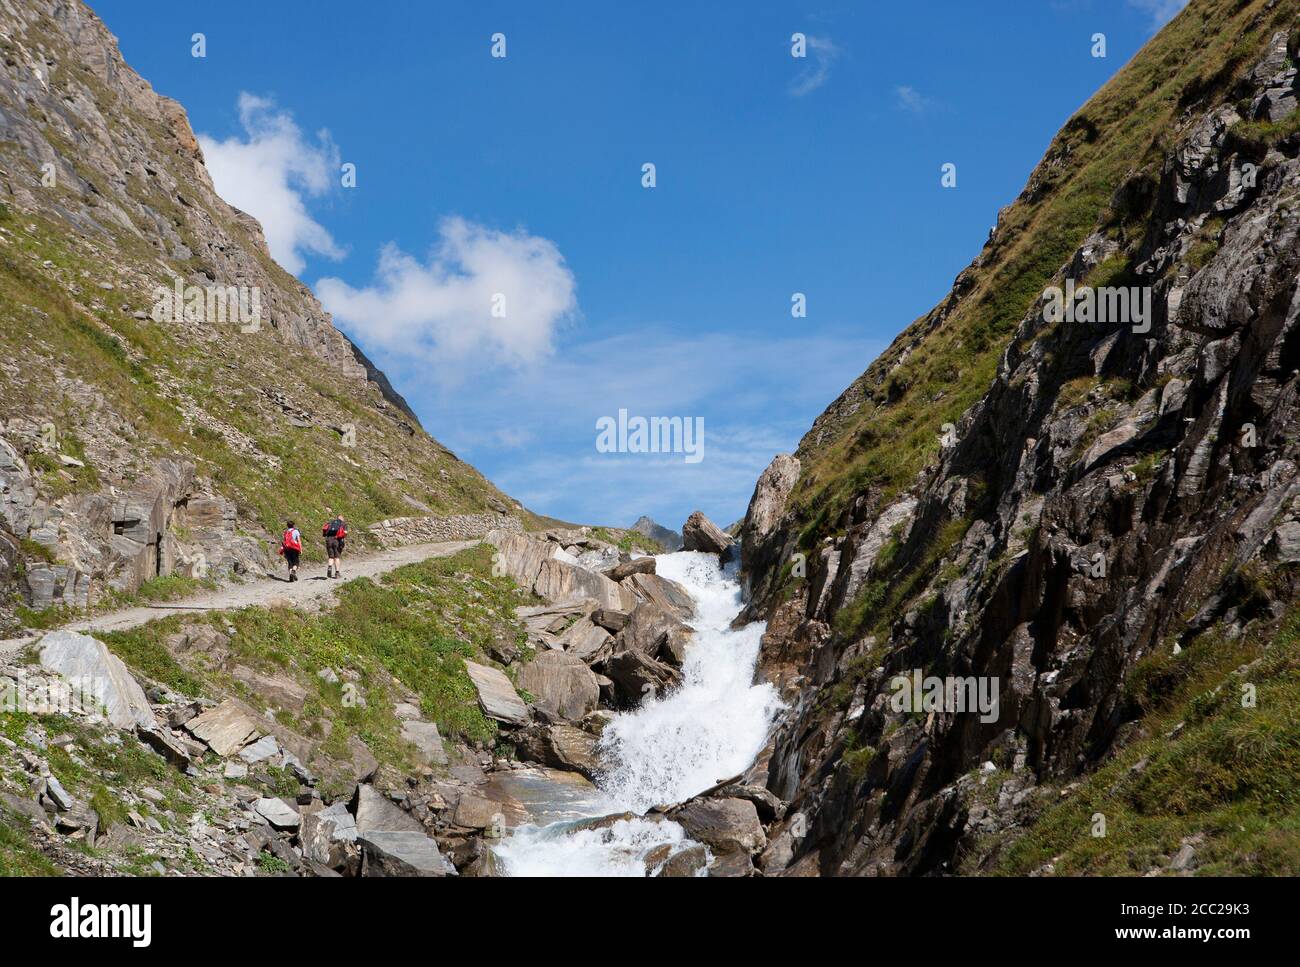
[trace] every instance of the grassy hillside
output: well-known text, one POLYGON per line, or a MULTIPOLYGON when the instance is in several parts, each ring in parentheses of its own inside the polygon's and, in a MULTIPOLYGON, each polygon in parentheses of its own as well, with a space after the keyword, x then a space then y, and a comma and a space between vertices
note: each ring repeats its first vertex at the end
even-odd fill
MULTIPOLYGON (((1294 7, 1265 0, 1208 0, 1190 5, 1069 120, 1051 145, 1020 197, 1002 213, 995 234, 977 260, 962 273, 949 300, 908 327, 879 359, 826 411, 800 443, 803 472, 793 496, 805 525, 805 547, 836 529, 842 509, 858 494, 871 493, 882 503, 914 483, 918 473, 937 456, 942 424, 953 423, 986 392, 1012 333, 1057 272, 1091 233, 1101 231, 1125 248, 1137 244, 1151 200, 1138 190, 1160 165, 1184 124, 1253 64, 1269 35, 1294 24, 1294 7)), ((1262 139, 1278 138, 1282 131, 1270 130, 1243 132, 1262 139)))
POLYGON ((332 508, 361 525, 386 517, 425 512, 404 498, 413 498, 434 514, 468 512, 512 504, 477 472, 430 438, 393 407, 377 408, 378 391, 333 374, 329 363, 302 349, 285 345, 271 327, 246 335, 235 322, 199 337, 133 316, 152 307, 149 280, 131 272, 131 256, 117 255, 110 269, 95 242, 76 238, 38 216, 3 209, 0 218, 6 244, 0 247, 0 350, 17 371, 2 374, 5 419, 54 424, 63 452, 85 461, 85 468, 66 469, 47 454, 32 460, 50 497, 95 492, 109 479, 147 472, 159 457, 189 458, 220 493, 237 501, 247 522, 275 535, 287 516, 306 523, 325 519, 332 508), (297 426, 265 394, 275 389, 312 416, 311 426, 297 426), (356 447, 346 449, 336 428, 355 426, 356 447))
MULTIPOLYGON (((218 197, 182 107, 154 92, 122 59, 113 36, 87 6, 40 1, 21 5, 0 37, 0 106, 6 122, 0 137, 0 436, 18 450, 36 477, 40 521, 53 508, 59 538, 43 538, 44 551, 25 533, 15 534, 27 562, 73 565, 91 581, 93 604, 113 577, 108 516, 120 495, 171 459, 195 465, 195 495, 214 495, 234 503, 236 533, 272 542, 290 517, 309 535, 333 513, 349 517, 355 546, 367 543, 365 525, 385 517, 495 511, 525 517, 525 510, 426 433, 381 375, 374 375, 307 288, 272 260, 259 224, 218 197), (160 290, 170 292, 181 287, 258 290, 261 306, 260 326, 248 327, 229 314, 155 315, 160 290)), ((321 557, 320 540, 307 541, 308 560, 321 557)), ((182 521, 170 536, 191 547, 182 521)))

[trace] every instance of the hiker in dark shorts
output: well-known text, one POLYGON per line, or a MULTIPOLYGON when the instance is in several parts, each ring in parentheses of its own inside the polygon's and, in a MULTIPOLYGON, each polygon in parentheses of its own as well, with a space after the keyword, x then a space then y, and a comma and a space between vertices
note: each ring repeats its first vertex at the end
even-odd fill
POLYGON ((327 578, 340 578, 339 560, 344 550, 344 541, 347 533, 345 519, 341 514, 331 520, 323 527, 322 532, 325 539, 327 558, 327 578))
POLYGON ((297 574, 302 546, 301 541, 301 534, 292 520, 287 520, 280 548, 280 554, 285 558, 289 571, 288 581, 293 582, 298 580, 297 574))

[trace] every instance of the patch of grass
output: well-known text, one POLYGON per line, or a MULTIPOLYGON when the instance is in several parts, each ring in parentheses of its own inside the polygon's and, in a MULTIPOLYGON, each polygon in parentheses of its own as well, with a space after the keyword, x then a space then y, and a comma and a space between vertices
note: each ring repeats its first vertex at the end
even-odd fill
POLYGON ((885 638, 891 624, 933 579, 955 576, 950 572, 940 572, 940 565, 960 543, 973 522, 968 517, 948 520, 930 535, 929 542, 912 555, 913 563, 894 570, 892 566, 901 551, 896 537, 883 547, 874 572, 888 576, 875 579, 866 586, 849 606, 839 611, 833 620, 835 630, 846 638, 855 638, 869 629, 885 638))
POLYGON ((56 628, 76 618, 76 612, 72 609, 61 605, 42 610, 34 610, 22 605, 18 605, 15 610, 18 620, 24 627, 35 630, 47 630, 56 628))
POLYGON ((1061 386, 1057 398, 1056 408, 1063 411, 1079 405, 1085 400, 1093 388, 1097 386, 1100 381, 1093 375, 1084 375, 1068 381, 1061 386))
POLYGON ((290 872, 292 868, 288 862, 270 853, 264 851, 257 854, 256 863, 260 871, 268 875, 277 875, 290 872))
POLYGON ((875 747, 866 746, 862 748, 850 750, 843 754, 842 761, 850 776, 855 781, 862 780, 876 755, 875 747))
POLYGON ((155 577, 147 580, 133 594, 113 596, 111 607, 122 608, 143 604, 154 604, 179 600, 197 593, 202 590, 210 590, 218 587, 218 582, 209 578, 201 579, 175 574, 155 577))
POLYGON ((1296 111, 1276 122, 1261 120, 1252 121, 1248 120, 1239 121, 1230 128, 1230 135, 1258 157, 1262 157, 1270 148, 1300 132, 1300 111, 1296 111))
POLYGON ((53 876, 61 875, 59 869, 33 845, 28 832, 29 820, 0 807, 0 877, 53 876))
POLYGON ((1099 438, 1114 428, 1118 421, 1118 413, 1114 407, 1103 407, 1092 414, 1085 426, 1084 431, 1075 446, 1072 459, 1076 460, 1084 456, 1099 438))
POLYGON ((1167 456, 1167 452, 1162 450, 1149 453, 1140 458, 1131 468, 1139 484, 1144 485, 1154 479, 1167 456))
POLYGON ((44 545, 30 539, 25 538, 20 541, 20 552, 24 558, 51 564, 55 563, 57 559, 53 551, 44 545))
POLYGON ((119 658, 146 677, 178 693, 192 697, 198 697, 203 691, 203 681, 179 663, 164 643, 165 636, 179 631, 181 622, 177 615, 124 631, 105 633, 99 636, 119 658))
POLYGON ((1207 220, 1197 234, 1196 238, 1188 252, 1186 258, 1187 263, 1193 271, 1197 271, 1209 263, 1217 253, 1221 244, 1224 221, 1221 217, 1216 216, 1207 220))
POLYGON ((1204 875, 1295 875, 1300 872, 1300 699, 1300 609, 1294 609, 1274 635, 1262 630, 1231 641, 1219 633, 1205 633, 1175 657, 1167 646, 1135 667, 1126 686, 1126 698, 1144 713, 1141 737, 1085 781, 1067 799, 1048 809, 997 859, 997 873, 1026 874, 1055 859, 1054 872, 1067 875, 1134 875, 1165 866, 1185 838, 1200 835, 1196 873, 1204 875), (1102 839, 1091 836, 1092 815, 1105 815, 1108 834, 1102 839), (1249 686, 1254 690, 1254 707, 1248 704, 1249 686))

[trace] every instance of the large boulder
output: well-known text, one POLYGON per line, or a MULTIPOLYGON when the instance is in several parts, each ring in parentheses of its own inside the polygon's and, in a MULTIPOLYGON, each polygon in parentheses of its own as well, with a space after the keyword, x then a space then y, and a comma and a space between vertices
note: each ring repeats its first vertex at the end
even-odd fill
POLYGON ((682 529, 683 549, 689 551, 700 551, 718 554, 723 561, 729 560, 732 551, 733 539, 701 512, 697 511, 690 515, 682 529))
POLYGON ((525 588, 552 602, 592 599, 601 607, 628 609, 634 599, 630 591, 623 591, 618 584, 601 574, 581 566, 556 542, 535 540, 520 535, 497 530, 489 533, 485 539, 495 547, 494 568, 500 573, 508 574, 525 588))
POLYGON ((742 525, 743 529, 756 538, 761 540, 770 534, 784 513, 787 500, 799 477, 801 465, 797 458, 788 454, 777 454, 758 479, 742 525))
POLYGON ((603 575, 557 559, 544 560, 531 589, 546 600, 559 601, 587 598, 594 599, 599 607, 627 608, 634 599, 632 593, 603 575))
POLYGON ((766 838, 756 807, 749 800, 734 798, 710 798, 690 801, 670 814, 671 818, 680 824, 689 836, 721 853, 735 852, 754 853, 766 847, 766 838))
POLYGON ((679 666, 684 659, 686 647, 694 631, 675 615, 653 601, 641 602, 630 614, 624 627, 615 638, 614 652, 634 651, 647 657, 679 666))
POLYGON ((407 719, 402 721, 401 736, 415 747, 421 761, 428 765, 445 765, 448 760, 439 731, 435 723, 417 719, 407 719))
POLYGON ((537 705, 551 717, 576 721, 595 709, 599 700, 599 685, 595 675, 580 658, 562 651, 548 651, 542 653, 519 670, 519 686, 533 695, 537 705))
POLYGON ((708 866, 708 852, 705 846, 697 844, 671 854, 668 859, 664 862, 657 875, 661 877, 673 878, 692 877, 698 876, 708 866))
POLYGON ((624 706, 633 707, 639 705, 645 697, 658 695, 680 682, 680 674, 674 667, 635 650, 629 650, 613 656, 604 664, 604 673, 612 680, 619 703, 624 706))
POLYGON ((413 816, 388 799, 370 784, 360 784, 357 789, 353 802, 357 836, 379 832, 404 831, 422 832, 423 828, 419 821, 413 816))
POLYGON ((598 740, 596 736, 573 726, 562 724, 536 726, 525 731, 516 739, 516 748, 521 759, 560 769, 578 772, 593 780, 600 765, 597 750, 598 740))
POLYGON ((485 540, 496 548, 494 555, 494 569, 499 573, 509 575, 525 588, 531 588, 536 580, 543 562, 554 557, 559 550, 556 544, 545 541, 538 541, 504 530, 493 530, 488 533, 485 540))
POLYGON ((305 858, 331 868, 337 868, 345 865, 353 854, 358 833, 355 819, 341 801, 313 813, 309 812, 303 815, 299 836, 305 858))
POLYGON ((742 565, 747 567, 756 548, 771 535, 784 513, 788 498, 799 477, 801 469, 800 461, 790 454, 777 454, 759 477, 740 530, 742 565))
POLYGON ((626 582, 641 601, 652 601, 666 612, 684 622, 694 616, 694 602, 689 593, 683 586, 669 579, 652 574, 637 573, 626 582))
POLYGON ((590 616, 593 623, 611 632, 621 631, 626 624, 629 616, 628 612, 612 609, 601 608, 595 610, 590 616))
POLYGON ((44 635, 39 644, 39 662, 45 668, 57 673, 70 685, 85 711, 101 710, 110 723, 119 728, 156 727, 157 723, 144 692, 121 660, 111 653, 105 644, 90 636, 68 631, 56 631, 44 635))

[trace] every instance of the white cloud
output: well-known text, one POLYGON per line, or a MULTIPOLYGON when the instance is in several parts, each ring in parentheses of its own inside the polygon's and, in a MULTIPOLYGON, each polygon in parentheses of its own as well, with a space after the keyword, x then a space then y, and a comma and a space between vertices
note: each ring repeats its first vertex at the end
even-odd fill
POLYGON ((344 253, 327 230, 309 215, 304 198, 323 196, 335 185, 340 166, 338 151, 324 130, 313 139, 306 137, 288 112, 277 110, 271 100, 242 92, 238 102, 240 120, 246 136, 218 141, 204 134, 197 135, 215 186, 222 199, 261 221, 271 254, 289 273, 297 274, 303 270, 307 253, 338 260, 344 253))
POLYGON ((1128 0, 1129 5, 1151 15, 1152 25, 1157 29, 1161 28, 1187 5, 1188 0, 1128 0))
POLYGON ((935 105, 933 99, 923 95, 912 87, 905 85, 900 85, 895 88, 895 93, 899 106, 919 116, 925 113, 935 105))
POLYGON ((801 97, 823 86, 829 78, 831 67, 842 53, 842 49, 837 46, 828 38, 808 35, 806 41, 809 62, 792 82, 789 88, 790 95, 801 97))
POLYGON ((677 527, 689 511, 699 508, 725 526, 743 513, 757 477, 776 453, 792 450, 817 414, 862 371, 885 344, 847 331, 775 336, 738 332, 687 332, 666 327, 643 326, 635 331, 582 342, 568 340, 541 366, 476 375, 474 392, 422 377, 419 362, 396 351, 375 356, 441 441, 485 472, 505 491, 536 510, 574 521, 628 525, 643 513, 677 527), (616 415, 621 407, 631 415, 704 417, 704 460, 688 465, 682 455, 598 453, 596 419, 616 415))
POLYGON ((424 264, 390 243, 381 253, 374 284, 357 289, 334 277, 319 280, 315 289, 324 306, 370 350, 426 364, 450 365, 474 357, 486 364, 494 362, 516 367, 533 363, 549 355, 557 329, 577 313, 576 282, 554 242, 520 231, 505 233, 452 216, 439 223, 440 240, 424 264))

